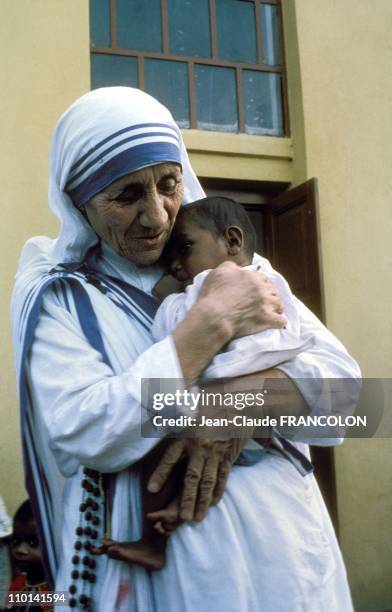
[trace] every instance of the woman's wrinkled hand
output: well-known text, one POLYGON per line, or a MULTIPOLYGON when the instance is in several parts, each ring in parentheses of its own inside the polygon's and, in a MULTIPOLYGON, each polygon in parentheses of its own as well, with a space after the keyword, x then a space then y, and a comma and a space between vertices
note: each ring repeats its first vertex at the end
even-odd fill
POLYGON ((287 320, 283 315, 283 305, 275 287, 266 275, 260 272, 246 270, 231 262, 225 262, 209 273, 203 285, 199 295, 199 299, 210 300, 213 307, 221 309, 221 314, 232 329, 232 337, 239 337, 273 328, 284 328, 287 324, 287 320))
POLYGON ((188 463, 184 479, 180 505, 180 518, 185 521, 200 521, 204 519, 210 506, 216 504, 223 495, 231 468, 247 440, 241 438, 229 439, 189 438, 176 440, 170 444, 148 482, 148 491, 153 492, 158 492, 166 481, 174 467, 184 456, 188 458, 188 463))

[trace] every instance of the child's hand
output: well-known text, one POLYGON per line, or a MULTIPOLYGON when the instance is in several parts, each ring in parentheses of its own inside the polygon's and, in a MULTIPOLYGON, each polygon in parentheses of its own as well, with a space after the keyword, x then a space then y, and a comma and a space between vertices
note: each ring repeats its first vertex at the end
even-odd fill
POLYGON ((164 299, 169 295, 173 293, 181 293, 184 289, 184 284, 173 276, 169 274, 164 274, 161 278, 154 286, 152 291, 153 295, 162 301, 164 299))

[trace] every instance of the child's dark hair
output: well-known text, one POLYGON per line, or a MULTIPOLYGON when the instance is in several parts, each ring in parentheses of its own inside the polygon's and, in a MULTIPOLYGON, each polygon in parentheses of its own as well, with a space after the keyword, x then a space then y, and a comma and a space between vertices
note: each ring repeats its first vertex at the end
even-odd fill
POLYGON ((23 523, 23 524, 33 520, 33 512, 31 503, 29 499, 27 499, 17 509, 13 519, 14 523, 16 522, 23 523))
POLYGON ((227 197, 213 196, 209 196, 191 203, 181 208, 179 214, 189 214, 192 220, 199 226, 210 231, 217 237, 221 237, 229 226, 237 226, 243 231, 244 241, 243 248, 246 255, 251 258, 256 249, 256 245, 257 239, 255 230, 249 217, 242 205, 227 197))

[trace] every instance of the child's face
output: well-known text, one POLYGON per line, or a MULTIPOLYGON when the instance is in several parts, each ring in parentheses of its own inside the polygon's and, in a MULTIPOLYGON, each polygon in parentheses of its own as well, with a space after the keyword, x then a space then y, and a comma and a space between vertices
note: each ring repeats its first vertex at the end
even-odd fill
POLYGON ((38 539, 35 524, 33 520, 30 520, 22 523, 17 520, 14 524, 14 530, 11 539, 11 548, 12 554, 15 564, 22 573, 27 573, 41 564, 40 552, 38 539))
POLYGON ((212 232, 199 226, 184 215, 180 215, 175 225, 168 247, 167 253, 170 271, 179 281, 183 281, 185 285, 190 283, 197 274, 207 269, 212 269, 228 259, 228 252, 226 242, 224 238, 216 237, 212 232))

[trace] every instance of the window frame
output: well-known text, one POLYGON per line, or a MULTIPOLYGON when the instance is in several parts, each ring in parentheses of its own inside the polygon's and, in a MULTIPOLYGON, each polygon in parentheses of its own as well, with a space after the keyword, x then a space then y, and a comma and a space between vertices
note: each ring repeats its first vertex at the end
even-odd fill
MULTIPOLYGON (((195 64, 235 69, 236 80, 238 123, 238 133, 249 135, 245 130, 245 111, 243 93, 242 70, 251 70, 279 74, 281 78, 282 109, 283 119, 283 131, 281 135, 275 137, 282 138, 290 136, 290 131, 285 51, 282 0, 239 0, 245 2, 250 2, 255 5, 257 64, 226 60, 218 58, 218 43, 216 9, 216 0, 208 0, 209 6, 211 46, 211 58, 172 54, 169 49, 168 0, 160 0, 162 33, 162 52, 152 52, 120 48, 117 42, 117 0, 109 0, 110 38, 111 43, 110 47, 90 45, 90 55, 98 54, 115 55, 133 57, 137 59, 138 77, 138 87, 145 92, 144 59, 152 59, 174 61, 186 63, 188 67, 189 123, 189 129, 200 129, 197 125, 195 75, 195 64), (278 8, 279 20, 280 54, 281 64, 276 66, 267 65, 263 63, 263 44, 260 14, 261 10, 260 4, 274 5, 278 8)), ((269 133, 259 135, 269 137, 269 133)))

